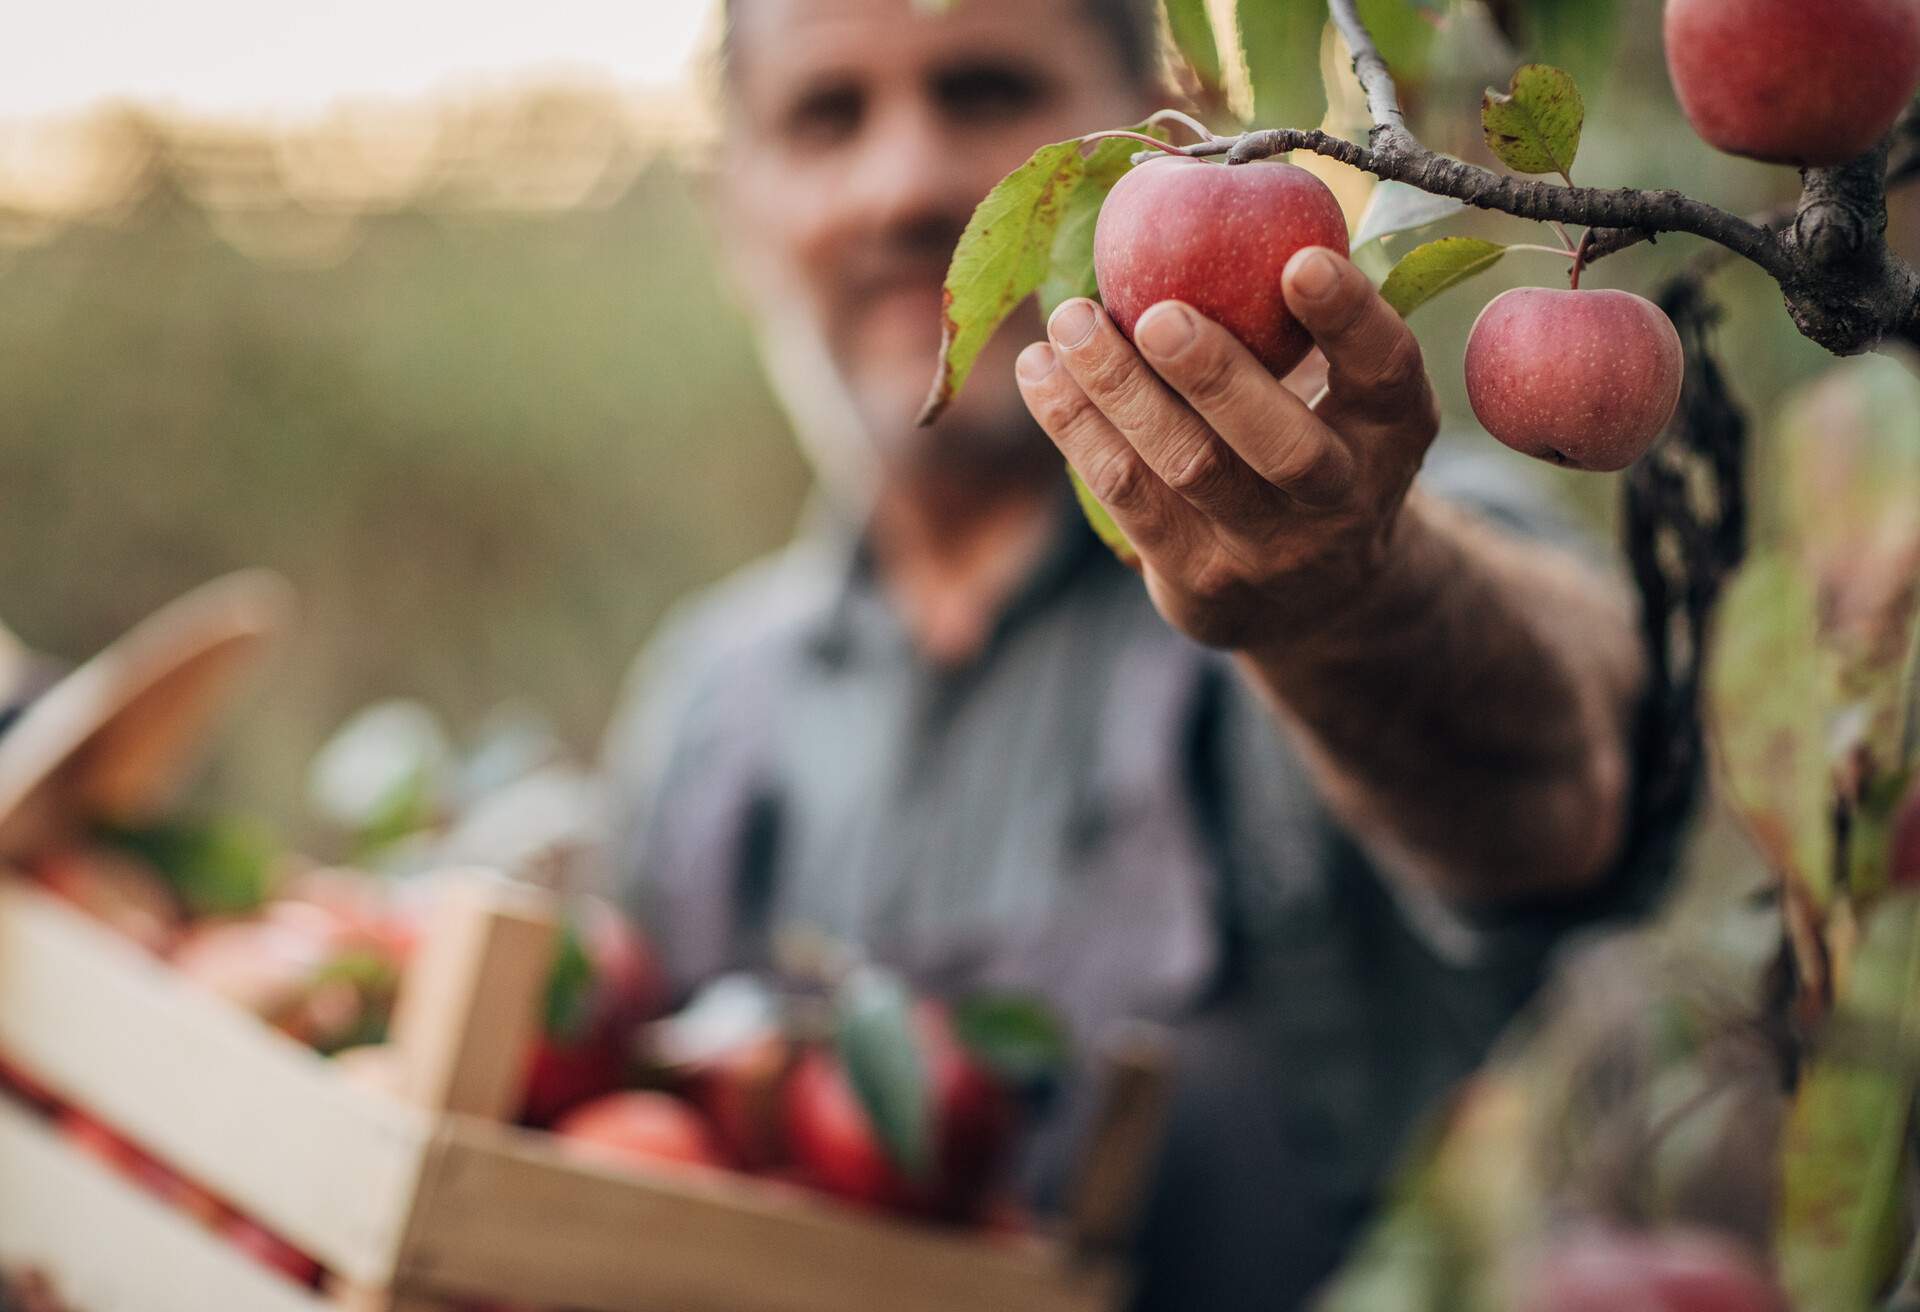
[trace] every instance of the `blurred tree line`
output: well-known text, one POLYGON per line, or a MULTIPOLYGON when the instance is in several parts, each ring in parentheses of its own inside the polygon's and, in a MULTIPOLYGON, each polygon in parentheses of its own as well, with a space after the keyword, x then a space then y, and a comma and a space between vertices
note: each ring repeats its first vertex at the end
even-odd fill
MULTIPOLYGON (((230 567, 266 563, 293 579, 304 602, 301 629, 235 730, 215 790, 287 818, 297 813, 305 760, 343 715, 374 697, 415 694, 464 724, 510 697, 532 702, 582 748, 591 748, 625 665, 669 600, 788 536, 807 476, 758 377, 743 326, 714 279, 702 216, 683 172, 664 158, 638 167, 598 203, 552 208, 407 203, 353 215, 351 241, 323 260, 304 236, 267 256, 232 239, 236 213, 193 193, 193 176, 155 161, 134 199, 0 255, 0 618, 33 645, 78 659, 179 590, 230 567)), ((281 215, 283 234, 318 213, 281 215)))

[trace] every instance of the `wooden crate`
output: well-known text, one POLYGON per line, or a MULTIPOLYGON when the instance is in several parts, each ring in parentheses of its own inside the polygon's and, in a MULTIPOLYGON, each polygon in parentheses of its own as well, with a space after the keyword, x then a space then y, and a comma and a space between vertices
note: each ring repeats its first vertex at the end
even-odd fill
POLYGON ((553 943, 553 915, 542 895, 489 881, 463 881, 440 913, 406 982, 393 1027, 401 1087, 385 1094, 349 1080, 331 1063, 197 986, 23 879, 0 875, 0 1057, 312 1255, 332 1273, 326 1294, 295 1287, 76 1149, 35 1116, 0 1099, 0 1265, 42 1268, 84 1312, 443 1308, 469 1296, 602 1312, 945 1312, 1097 1312, 1120 1303, 1125 1281, 1114 1253, 1127 1228, 1158 1114, 1161 1084, 1152 1051, 1117 1066, 1067 1239, 978 1236, 877 1215, 781 1185, 717 1172, 635 1173, 585 1162, 544 1135, 498 1122, 513 1100, 553 943))

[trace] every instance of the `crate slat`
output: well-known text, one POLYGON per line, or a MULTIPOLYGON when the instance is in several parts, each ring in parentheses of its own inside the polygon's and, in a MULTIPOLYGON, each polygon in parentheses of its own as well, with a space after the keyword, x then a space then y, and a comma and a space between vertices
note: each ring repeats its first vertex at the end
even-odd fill
POLYGON ((654 1178, 597 1165, 554 1147, 537 1134, 453 1116, 429 1161, 400 1265, 406 1287, 557 1303, 591 1312, 834 1312, 884 1308, 891 1312, 977 1312, 985 1308, 1043 1312, 1103 1312, 1118 1305, 1119 1284, 1110 1264, 1071 1270, 1055 1244, 947 1232, 865 1213, 808 1195, 726 1175, 664 1171, 654 1178))
POLYGON ((338 1077, 320 1057, 194 984, 76 911, 15 876, 0 875, 0 1055, 314 1256, 329 1268, 356 1280, 383 1284, 389 1278, 432 1128, 427 1114, 361 1089, 338 1077))
POLYGON ((52 1278, 61 1297, 87 1312, 209 1312, 209 1308, 249 1312, 326 1312, 331 1307, 320 1296, 273 1273, 190 1218, 147 1195, 60 1139, 48 1126, 7 1099, 0 1099, 0 1262, 11 1267, 38 1267, 52 1278))

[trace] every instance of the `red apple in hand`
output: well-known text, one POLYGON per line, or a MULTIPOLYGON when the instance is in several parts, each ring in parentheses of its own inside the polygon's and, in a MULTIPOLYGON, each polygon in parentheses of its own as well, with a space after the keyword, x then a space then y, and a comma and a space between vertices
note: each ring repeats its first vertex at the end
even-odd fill
POLYGON ((571 1110, 554 1125, 554 1132, 578 1150, 610 1162, 648 1166, 664 1163, 716 1167, 726 1164, 704 1121, 690 1105, 660 1091, 623 1091, 598 1098, 571 1110))
POLYGON ((1722 151, 1767 161, 1805 166, 1836 165, 1861 155, 1889 130, 1920 84, 1920 0, 1667 0, 1664 23, 1667 66, 1682 109, 1701 138, 1722 151))
POLYGON ((1465 360, 1466 385, 1473 411, 1490 434, 1510 447, 1545 461, 1591 471, 1619 470, 1634 462, 1661 433, 1677 405, 1684 369, 1682 346, 1670 319, 1651 301, 1624 291, 1517 288, 1499 295, 1484 308, 1471 329, 1465 360))
POLYGON ((1153 304, 1178 299, 1233 332, 1276 377, 1289 373, 1311 350, 1311 337, 1285 306, 1281 290, 1282 272, 1294 252, 1316 246, 1348 253, 1348 230, 1342 210, 1329 188, 1310 172, 1291 164, 1268 162, 1231 166, 1166 155, 1146 162, 1123 175, 1106 198, 1095 225, 1094 264, 1102 302, 1116 325, 1131 341, 1136 320, 1153 304))

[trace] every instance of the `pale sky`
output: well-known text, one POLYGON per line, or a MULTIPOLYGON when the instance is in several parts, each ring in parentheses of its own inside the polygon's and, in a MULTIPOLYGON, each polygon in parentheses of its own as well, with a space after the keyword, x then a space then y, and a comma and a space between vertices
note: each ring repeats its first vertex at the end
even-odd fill
POLYGON ((683 79, 691 56, 707 32, 713 0, 13 0, 0 47, 0 120, 60 115, 105 99, 122 99, 199 115, 308 115, 340 100, 409 98, 475 81, 498 83, 533 73, 576 71, 630 85, 668 88, 683 79))

